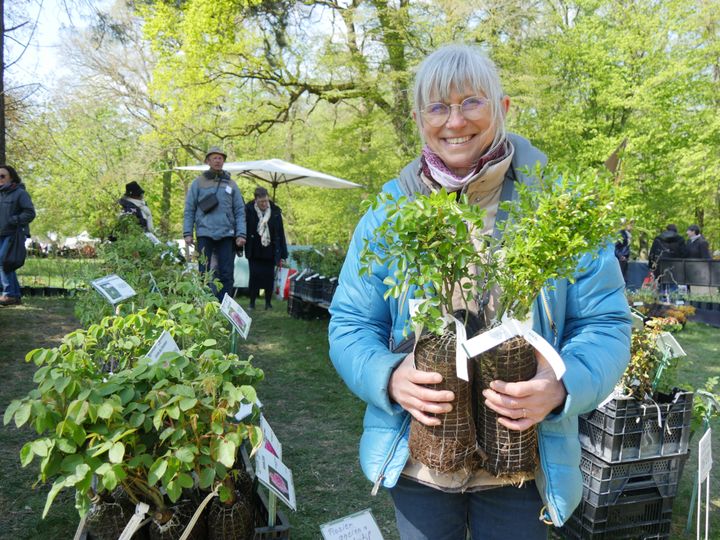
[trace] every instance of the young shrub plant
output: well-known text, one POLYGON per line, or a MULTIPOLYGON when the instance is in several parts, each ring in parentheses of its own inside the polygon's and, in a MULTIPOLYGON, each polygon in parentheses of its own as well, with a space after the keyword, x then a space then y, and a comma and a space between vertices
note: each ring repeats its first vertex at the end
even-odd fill
POLYGON ((37 385, 25 398, 13 401, 4 413, 4 424, 14 420, 16 426, 31 425, 40 436, 22 447, 21 460, 23 467, 39 459, 39 482, 52 482, 43 513, 43 517, 60 491, 67 488, 76 489, 76 506, 82 516, 87 512, 92 501, 121 487, 131 501, 148 503, 160 524, 170 518, 172 506, 191 488, 210 489, 219 485, 221 498, 232 498, 232 471, 239 446, 248 438, 255 447, 260 443, 261 433, 257 426, 234 422, 233 417, 241 403, 254 403, 256 398, 254 387, 262 378, 262 371, 234 355, 221 353, 214 339, 200 335, 192 323, 174 319, 164 312, 152 313, 142 310, 124 317, 108 317, 100 323, 67 335, 58 348, 32 350, 25 358, 39 366, 34 378, 37 385), (189 344, 179 353, 166 353, 154 364, 145 355, 164 330, 189 344))
POLYGON ((492 239, 482 237, 484 210, 468 204, 466 198, 441 190, 412 200, 405 197, 396 198, 382 193, 372 205, 374 212, 385 212, 385 219, 368 240, 361 253, 361 274, 372 274, 377 264, 390 268, 390 273, 382 279, 387 288, 385 297, 399 298, 401 303, 407 302, 410 296, 422 300, 412 320, 417 325, 428 330, 417 342, 414 353, 417 369, 442 373, 443 381, 434 388, 451 390, 456 394, 452 412, 440 416, 440 426, 428 426, 411 419, 409 446, 412 457, 433 469, 442 472, 470 469, 473 463, 476 445, 469 384, 457 377, 455 365, 456 338, 454 325, 447 325, 447 317, 463 307, 466 314, 470 312, 468 307, 478 289, 475 283, 488 281, 486 260, 489 256, 488 251, 475 249, 476 244, 486 246, 492 239))

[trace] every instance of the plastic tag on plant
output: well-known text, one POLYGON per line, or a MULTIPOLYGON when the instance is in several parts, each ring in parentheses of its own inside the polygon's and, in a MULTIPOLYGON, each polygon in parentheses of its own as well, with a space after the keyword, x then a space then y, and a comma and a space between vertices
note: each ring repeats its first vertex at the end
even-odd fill
POLYGON ((456 371, 457 377, 465 381, 469 381, 468 362, 468 357, 463 345, 467 340, 466 330, 464 324, 456 318, 449 316, 455 322, 456 334, 456 371))

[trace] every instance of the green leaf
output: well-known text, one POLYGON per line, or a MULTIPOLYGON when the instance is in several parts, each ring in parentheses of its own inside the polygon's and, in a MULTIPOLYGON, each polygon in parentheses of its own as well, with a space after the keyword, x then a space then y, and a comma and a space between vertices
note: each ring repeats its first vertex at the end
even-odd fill
POLYGON ((121 463, 123 459, 125 452, 125 445, 121 442, 115 442, 111 448, 108 456, 111 463, 121 463))
POLYGON ((155 485, 162 477, 167 469, 168 464, 166 459, 162 458, 158 458, 153 464, 150 468, 148 475, 148 484, 151 486, 155 485))
POLYGON ((178 476, 177 481, 180 486, 187 489, 194 487, 194 480, 189 474, 185 473, 180 473, 178 476))
POLYGON ((65 477, 61 477, 54 482, 46 499, 46 502, 43 510, 42 517, 44 519, 48 512, 50 507, 55 499, 59 493, 65 486, 65 477))
POLYGON ((15 414, 15 424, 18 428, 23 426, 27 422, 30 417, 32 404, 29 402, 24 402, 17 408, 17 412, 15 414))
POLYGON ((233 466, 235 459, 237 449, 236 445, 232 442, 228 440, 222 439, 219 443, 217 447, 217 454, 215 457, 217 461, 229 468, 233 466))
POLYGON ((22 400, 13 400, 7 407, 3 416, 3 422, 6 426, 10 421, 12 417, 22 404, 22 400))
POLYGON ((97 412, 97 417, 104 419, 109 419, 112 415, 114 410, 112 402, 108 400, 106 400, 98 407, 97 412))
POLYGON ((212 467, 207 467, 202 469, 199 476, 199 480, 200 488, 204 489, 208 489, 212 485, 215 478, 216 470, 212 467))
POLYGON ((184 412, 189 410, 191 409, 197 404, 198 400, 195 398, 184 398, 180 400, 179 404, 180 410, 184 412))
POLYGON ((189 447, 183 447, 176 450, 175 455, 180 462, 188 463, 192 463, 194 460, 194 455, 192 449, 189 447))

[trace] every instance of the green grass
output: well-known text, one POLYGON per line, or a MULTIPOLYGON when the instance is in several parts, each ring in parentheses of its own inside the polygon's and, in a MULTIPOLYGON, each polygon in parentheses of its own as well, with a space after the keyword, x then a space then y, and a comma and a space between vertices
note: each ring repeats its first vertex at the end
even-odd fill
POLYGON ((100 264, 100 259, 73 259, 57 257, 40 258, 30 257, 25 260, 24 266, 17 271, 18 277, 22 286, 33 287, 57 287, 70 289, 86 285, 86 281, 83 277, 94 267, 100 264))
MULTIPOLYGON (((292 537, 300 540, 320 538, 320 524, 370 507, 386 540, 397 539, 390 497, 383 490, 376 498, 370 495, 371 485, 360 472, 357 455, 364 405, 349 392, 332 367, 327 354, 327 320, 291 320, 281 302, 271 311, 257 310, 251 313, 253 321, 248 341, 239 341, 240 356, 254 355, 254 364, 264 369, 266 378, 257 388, 265 415, 283 446, 283 461, 292 469, 296 488, 298 512, 287 511, 292 527, 292 537)), ((71 538, 79 521, 70 494, 61 495, 44 522, 40 518, 47 488, 32 488, 36 472, 34 465, 25 470, 20 467, 18 453, 23 443, 31 438, 32 432, 7 426, 0 429, 0 475, 3 485, 0 495, 0 538, 71 538)), ((23 307, 0 308, 0 365, 4 378, 0 391, 0 409, 4 410, 11 399, 25 394, 32 386, 33 365, 24 364, 23 357, 30 348, 51 345, 77 326, 69 299, 27 299, 23 307)), ((720 330, 704 325, 691 323, 676 337, 688 353, 688 358, 679 364, 677 379, 700 387, 709 376, 720 375, 720 330)), ((697 436, 692 441, 693 452, 685 467, 674 509, 672 538, 694 538, 694 524, 690 536, 683 533, 696 472, 697 436)), ((720 466, 712 470, 711 538, 720 530, 720 466)), ((720 426, 715 423, 714 456, 720 455, 720 426)))

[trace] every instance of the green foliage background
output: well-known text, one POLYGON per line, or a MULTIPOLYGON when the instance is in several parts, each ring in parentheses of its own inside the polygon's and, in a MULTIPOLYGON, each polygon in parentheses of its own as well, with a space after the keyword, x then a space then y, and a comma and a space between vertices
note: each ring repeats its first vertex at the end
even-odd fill
MULTIPOLYGON (((337 191, 281 186, 276 196, 286 215, 288 235, 293 243, 347 243, 360 212, 360 201, 373 195, 419 152, 420 143, 411 114, 409 91, 414 67, 427 53, 444 43, 458 41, 479 44, 497 63, 512 105, 508 121, 511 129, 531 139, 556 165, 598 168, 623 140, 628 139, 621 176, 631 192, 623 212, 636 220, 634 254, 667 223, 700 224, 713 247, 720 247, 720 200, 717 177, 720 166, 720 12, 713 1, 648 0, 504 1, 417 0, 340 2, 276 0, 137 0, 117 2, 107 13, 100 13, 89 29, 69 38, 73 78, 61 81, 45 101, 37 100, 9 122, 9 161, 18 167, 40 211, 33 232, 75 234, 86 228, 94 235, 106 237, 117 213, 116 200, 129 180, 141 182, 163 236, 179 237, 185 191, 193 175, 172 171, 173 166, 199 163, 210 144, 222 144, 232 160, 281 158, 363 184, 364 190, 337 191)), ((241 181, 244 195, 251 198, 253 183, 241 181)))

